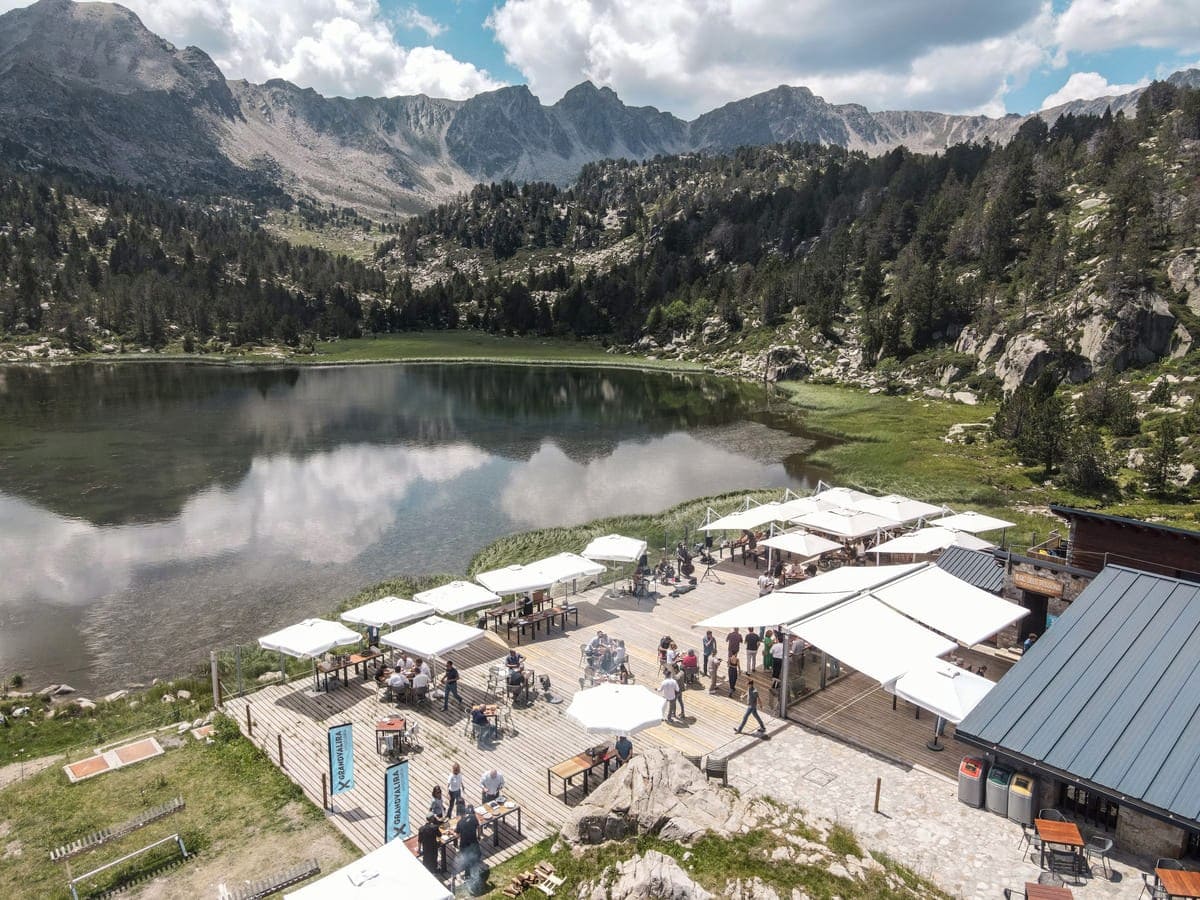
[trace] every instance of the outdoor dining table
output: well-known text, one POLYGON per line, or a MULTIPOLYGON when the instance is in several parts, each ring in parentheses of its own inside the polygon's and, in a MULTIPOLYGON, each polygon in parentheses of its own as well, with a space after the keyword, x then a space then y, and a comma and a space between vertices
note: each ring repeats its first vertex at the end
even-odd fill
POLYGON ((1052 844, 1067 847, 1072 857, 1072 874, 1078 875, 1082 869, 1082 853, 1084 846, 1084 841, 1078 827, 1075 823, 1037 818, 1035 822, 1036 831, 1042 842, 1041 861, 1044 867, 1047 846, 1052 844))
POLYGON ((1028 881, 1025 885, 1025 892, 1026 900, 1072 900, 1074 895, 1068 887, 1044 885, 1028 881))
POLYGON ((407 727, 405 717, 393 717, 377 720, 375 729, 377 753, 381 754, 385 751, 388 736, 398 736, 399 744, 402 748, 407 727))
POLYGON ((525 632, 525 628, 529 627, 531 636, 537 631, 541 623, 546 622, 546 632, 557 618, 561 628, 565 633, 568 615, 573 614, 576 626, 578 626, 579 611, 577 606, 562 606, 540 611, 530 616, 510 620, 506 626, 509 640, 511 640, 513 631, 516 630, 516 644, 520 644, 521 635, 525 632))
POLYGON ((1160 884, 1166 892, 1168 897, 1175 898, 1200 898, 1200 872, 1174 869, 1156 868, 1155 873, 1159 880, 1160 884))
POLYGON ((608 777, 610 765, 617 755, 613 745, 605 745, 601 752, 593 754, 582 752, 547 769, 547 792, 553 792, 552 776, 560 778, 562 782, 563 801, 566 802, 568 788, 572 785, 574 778, 583 775, 585 796, 590 788, 590 773, 603 765, 605 779, 608 777))
MULTIPOLYGON (((501 620, 506 618, 510 620, 518 615, 526 604, 523 598, 485 610, 483 614, 487 619, 493 620, 493 626, 498 634, 501 620)), ((547 605, 553 602, 550 595, 539 593, 532 596, 532 604, 535 611, 540 611, 547 605)))
POLYGON ((520 805, 513 801, 502 798, 473 808, 476 819, 481 828, 491 824, 493 831, 493 843, 495 847, 499 847, 499 840, 500 824, 510 815, 515 813, 517 820, 516 830, 518 837, 523 837, 520 805))
POLYGON ((348 673, 351 668, 357 670, 361 669, 362 677, 364 681, 368 678, 368 664, 383 655, 379 651, 370 653, 352 653, 345 658, 318 662, 314 670, 314 689, 319 691, 323 680, 325 692, 329 690, 329 678, 332 674, 336 683, 340 674, 343 683, 348 685, 348 673))

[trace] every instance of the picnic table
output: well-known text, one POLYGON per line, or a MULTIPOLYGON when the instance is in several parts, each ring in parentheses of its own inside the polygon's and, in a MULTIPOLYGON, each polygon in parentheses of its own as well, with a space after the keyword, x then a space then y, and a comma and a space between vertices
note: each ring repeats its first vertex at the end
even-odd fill
POLYGON ((350 669, 361 670, 363 681, 368 680, 368 664, 382 656, 381 652, 350 653, 347 657, 318 662, 314 670, 314 688, 319 691, 323 682, 325 692, 329 690, 329 679, 332 674, 336 684, 340 672, 342 683, 348 684, 348 673, 350 669))
POLYGON ((577 606, 561 606, 548 609, 537 612, 530 616, 510 620, 506 626, 509 641, 516 629, 516 644, 520 645, 520 639, 527 626, 530 630, 531 637, 539 628, 541 623, 545 622, 547 634, 555 619, 559 619, 560 628, 565 632, 567 625, 567 616, 573 614, 577 627, 579 614, 577 606))
POLYGON ((1156 868, 1155 873, 1168 896, 1172 898, 1200 898, 1200 872, 1165 868, 1156 868))
POLYGON ((565 803, 568 789, 578 775, 583 775, 585 796, 590 788, 590 778, 591 772, 602 766, 604 770, 604 778, 608 776, 611 762, 616 758, 616 749, 611 745, 604 745, 601 751, 594 754, 582 752, 547 769, 547 788, 549 793, 553 792, 552 779, 554 775, 562 780, 563 803, 565 803))
MULTIPOLYGON (((493 834, 493 847, 500 847, 499 839, 500 823, 515 813, 517 821, 516 827, 517 837, 523 837, 522 818, 522 807, 514 801, 502 797, 492 803, 476 806, 470 814, 474 816, 481 830, 490 827, 493 834)), ((458 835, 455 829, 460 817, 448 818, 439 825, 440 860, 442 869, 446 868, 447 848, 458 844, 458 835)), ((404 840, 405 845, 416 855, 420 856, 419 837, 415 835, 404 840)))
MULTIPOLYGON (((1065 846, 1071 858, 1071 870, 1073 875, 1078 875, 1082 869, 1082 853, 1084 846, 1084 841, 1077 825, 1073 823, 1039 818, 1034 820, 1037 833, 1042 841, 1041 862, 1044 867, 1047 845, 1065 846)), ((1050 850, 1052 865, 1056 850, 1050 850)))
POLYGON ((385 752, 388 736, 398 736, 398 745, 402 748, 407 727, 405 718, 394 716, 385 719, 381 719, 376 722, 375 730, 377 753, 381 754, 385 752))
MULTIPOLYGON (((522 598, 511 602, 485 610, 483 614, 486 619, 492 620, 494 629, 498 633, 501 620, 506 618, 510 621, 520 613, 524 606, 524 599, 522 598)), ((539 612, 547 605, 553 602, 550 596, 542 591, 537 591, 531 597, 535 612, 539 612)))
POLYGON ((1044 885, 1032 882, 1026 882, 1025 887, 1026 900, 1073 900, 1073 894, 1069 888, 1057 886, 1044 885))

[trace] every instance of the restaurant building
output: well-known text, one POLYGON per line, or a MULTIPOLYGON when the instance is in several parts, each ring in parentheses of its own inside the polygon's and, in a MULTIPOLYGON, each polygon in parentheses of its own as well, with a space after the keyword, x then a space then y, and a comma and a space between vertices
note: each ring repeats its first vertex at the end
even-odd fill
POLYGON ((1098 828, 1114 831, 1118 851, 1175 858, 1200 852, 1200 632, 1200 583, 1114 565, 1105 566, 1044 634, 957 727, 957 740, 979 747, 990 761, 1033 775, 1038 781, 1035 808, 1059 807, 1098 828))

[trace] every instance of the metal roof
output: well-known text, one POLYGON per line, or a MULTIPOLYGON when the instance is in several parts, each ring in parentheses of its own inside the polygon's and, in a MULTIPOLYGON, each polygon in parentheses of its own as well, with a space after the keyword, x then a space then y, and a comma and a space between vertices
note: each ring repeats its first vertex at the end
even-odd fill
POLYGON ((1152 522, 1066 506, 1051 503, 1048 508, 1056 515, 1069 520, 1075 518, 1088 518, 1111 523, 1195 539, 1200 539, 1200 531, 1191 530, 1152 522))
POLYGON ((958 578, 980 589, 998 594, 1004 584, 1004 569, 993 554, 957 546, 950 546, 941 553, 936 561, 936 565, 958 578))
POLYGON ((1200 584, 1112 565, 1106 567, 957 728, 958 738, 1077 781, 1156 816, 1200 827, 1200 675, 1200 584))

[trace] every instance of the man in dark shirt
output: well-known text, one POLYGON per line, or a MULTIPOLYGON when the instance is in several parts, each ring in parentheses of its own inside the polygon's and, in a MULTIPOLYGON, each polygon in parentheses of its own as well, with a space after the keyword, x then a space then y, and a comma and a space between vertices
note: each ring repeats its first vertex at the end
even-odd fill
POLYGON ((458 850, 455 864, 456 868, 461 868, 464 878, 469 880, 471 876, 471 871, 481 859, 482 855, 479 844, 478 823, 474 813, 469 807, 467 813, 460 818, 455 828, 458 839, 458 850))
POLYGON ((418 842, 423 862, 430 872, 435 872, 439 869, 438 856, 442 850, 439 827, 436 817, 430 815, 425 824, 418 830, 418 842))
POLYGON ((726 637, 728 654, 728 658, 736 657, 740 651, 742 643, 742 636, 738 628, 734 628, 732 632, 726 637))
POLYGON ((758 650, 761 640, 757 631, 752 628, 748 628, 745 636, 744 643, 747 654, 747 671, 752 672, 756 670, 758 655, 758 650))
POLYGON ((459 673, 452 661, 448 660, 447 661, 442 679, 444 686, 444 694, 442 710, 446 712, 451 694, 457 699, 460 709, 463 707, 463 701, 458 689, 459 673))

